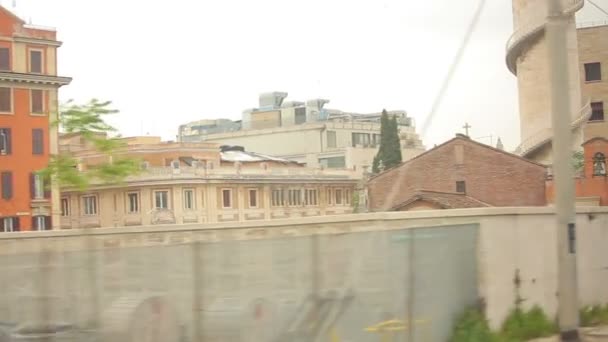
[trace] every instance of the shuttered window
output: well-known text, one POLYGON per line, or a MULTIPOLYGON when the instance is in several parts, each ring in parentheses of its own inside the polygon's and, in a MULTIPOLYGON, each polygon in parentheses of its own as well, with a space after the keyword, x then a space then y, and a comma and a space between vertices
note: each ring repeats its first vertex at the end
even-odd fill
POLYGON ((30 72, 35 73, 42 73, 42 51, 36 50, 31 50, 30 53, 30 72))
POLYGON ((2 199, 7 200, 8 200, 12 199, 13 195, 13 181, 12 172, 4 171, 6 172, 1 172, 0 176, 1 184, 1 193, 2 199))
POLYGON ((42 129, 32 129, 32 153, 35 155, 40 155, 44 154, 44 133, 42 129))
POLYGON ((38 89, 33 89, 30 91, 31 113, 36 114, 43 114, 44 112, 44 94, 42 90, 38 89))
POLYGON ((9 113, 13 112, 12 111, 12 93, 11 88, 5 87, 0 87, 0 112, 9 113))
POLYGON ((0 128, 0 156, 3 155, 8 155, 12 153, 11 148, 12 150, 11 141, 11 129, 9 128, 0 128))
POLYGON ((9 48, 4 47, 0 47, 0 70, 5 71, 10 71, 10 52, 9 48))

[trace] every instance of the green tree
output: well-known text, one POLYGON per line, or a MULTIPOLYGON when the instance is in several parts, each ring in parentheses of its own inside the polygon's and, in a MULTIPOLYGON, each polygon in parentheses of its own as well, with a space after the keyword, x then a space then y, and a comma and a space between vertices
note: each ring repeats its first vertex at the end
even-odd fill
POLYGON ((110 138, 106 135, 118 131, 106 122, 104 118, 108 115, 118 113, 116 109, 110 109, 111 101, 101 102, 96 99, 92 99, 84 105, 74 104, 71 100, 61 107, 59 118, 53 125, 58 126, 63 133, 74 133, 79 135, 87 145, 103 156, 102 161, 88 167, 84 173, 78 169, 78 160, 69 153, 63 153, 52 155, 47 168, 41 171, 41 175, 54 180, 61 188, 69 188, 84 191, 94 182, 104 184, 114 184, 122 182, 126 177, 135 174, 139 171, 139 164, 138 160, 121 155, 121 149, 125 146, 119 138, 110 138))
POLYGON ((576 173, 582 172, 584 168, 584 152, 582 151, 574 151, 572 155, 572 161, 573 167, 576 173))
POLYGON ((402 162, 402 158, 398 128, 397 118, 393 115, 390 119, 386 110, 383 110, 381 115, 380 142, 380 146, 378 152, 374 158, 372 166, 372 173, 378 173, 386 169, 396 166, 402 162))

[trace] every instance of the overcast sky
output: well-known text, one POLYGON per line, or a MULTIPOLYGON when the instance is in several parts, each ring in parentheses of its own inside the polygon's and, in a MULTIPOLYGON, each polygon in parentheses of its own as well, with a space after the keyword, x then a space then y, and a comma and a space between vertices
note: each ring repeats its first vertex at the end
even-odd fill
MULTIPOLYGON (((358 112, 376 112, 383 108, 407 110, 421 128, 479 0, 197 0, 158 1, 154 0, 16 0, 18 14, 34 24, 57 27, 59 39, 64 42, 59 54, 59 74, 73 77, 72 84, 61 89, 60 98, 84 102, 93 97, 112 101, 121 112, 112 121, 124 135, 151 134, 174 140, 179 124, 199 119, 220 117, 240 119, 242 110, 257 106, 258 93, 270 91, 287 91, 291 100, 327 98, 329 108, 358 112)), ((500 136, 508 148, 513 148, 519 143, 519 127, 516 79, 506 68, 504 60, 505 43, 512 31, 511 0, 488 0, 477 28, 445 98, 423 140, 427 148, 440 143, 461 131, 465 122, 471 123, 471 137, 500 136)), ((588 5, 578 14, 581 21, 605 19, 600 12, 588 5)), ((0 0, 10 10, 13 0, 0 0)), ((608 0, 595 0, 600 4, 608 6, 608 0)), ((479 138, 488 144, 491 138, 479 138)))

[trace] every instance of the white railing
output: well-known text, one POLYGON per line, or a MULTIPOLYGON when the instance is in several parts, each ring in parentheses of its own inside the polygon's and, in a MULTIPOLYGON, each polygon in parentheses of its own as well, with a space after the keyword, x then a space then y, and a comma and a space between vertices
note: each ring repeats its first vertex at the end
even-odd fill
POLYGON ((205 178, 227 178, 250 177, 260 176, 261 177, 282 177, 287 178, 296 176, 309 177, 323 177, 347 179, 358 179, 358 173, 350 169, 323 169, 301 168, 272 168, 264 169, 260 167, 243 167, 239 168, 235 167, 223 167, 210 169, 187 167, 174 168, 168 167, 149 167, 136 176, 130 177, 134 180, 137 179, 156 178, 160 177, 178 178, 191 177, 193 176, 205 178))
MULTIPOLYGON (((516 154, 524 156, 548 142, 553 138, 552 128, 546 128, 534 134, 520 144, 515 151, 515 155, 516 154)), ((571 123, 571 127, 573 130, 579 127, 588 120, 592 112, 591 107, 591 103, 589 100, 581 109, 577 118, 571 123)))
POLYGON ((608 20, 603 20, 599 21, 591 21, 581 22, 577 22, 576 27, 579 28, 585 28, 603 26, 608 26, 608 20))
MULTIPOLYGON (((535 6, 526 10, 532 15, 525 19, 526 23, 517 26, 520 27, 511 35, 506 44, 506 60, 508 69, 514 74, 516 74, 516 58, 520 55, 520 51, 527 39, 543 31, 547 22, 548 10, 543 1, 537 1, 535 6)), ((565 7, 564 14, 573 14, 584 6, 584 0, 567 0, 564 5, 565 7)))

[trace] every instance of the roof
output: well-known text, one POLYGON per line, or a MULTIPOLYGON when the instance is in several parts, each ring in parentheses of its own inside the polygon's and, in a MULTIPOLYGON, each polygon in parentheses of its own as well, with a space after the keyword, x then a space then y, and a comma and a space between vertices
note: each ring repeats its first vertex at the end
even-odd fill
POLYGON ((0 11, 2 11, 6 13, 10 16, 14 18, 17 22, 21 24, 25 24, 25 21, 9 10, 0 4, 0 11))
POLYGON ((478 142, 467 137, 459 133, 457 136, 418 155, 410 159, 371 177, 369 181, 384 175, 390 172, 403 166, 413 162, 427 155, 432 153, 436 150, 443 147, 448 145, 456 141, 460 141, 467 142, 480 147, 488 149, 495 152, 500 153, 525 162, 544 168, 547 167, 544 165, 503 150, 478 142))
POLYGON ((486 207, 490 207, 491 205, 467 195, 463 193, 456 193, 427 190, 417 190, 415 194, 403 202, 394 206, 391 210, 397 210, 417 201, 422 200, 437 204, 439 206, 444 209, 467 208, 486 207))
POLYGON ((253 152, 249 152, 236 150, 229 150, 220 152, 221 161, 230 162, 239 162, 243 163, 254 162, 269 162, 267 161, 289 164, 301 164, 299 162, 287 159, 276 157, 266 155, 253 152))
POLYGON ((594 137, 584 142, 582 145, 583 146, 595 141, 599 141, 608 142, 608 139, 607 139, 603 137, 594 137))

